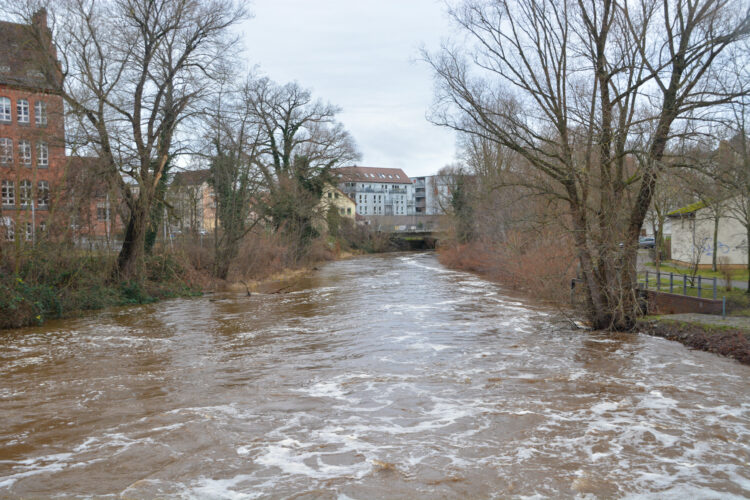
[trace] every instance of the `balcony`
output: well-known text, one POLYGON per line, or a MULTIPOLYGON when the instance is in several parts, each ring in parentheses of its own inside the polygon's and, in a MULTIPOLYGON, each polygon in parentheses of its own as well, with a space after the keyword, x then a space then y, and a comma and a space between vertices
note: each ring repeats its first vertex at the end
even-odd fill
POLYGON ((388 194, 386 193, 399 194, 407 194, 407 189, 403 188, 393 187, 390 189, 367 187, 364 188, 360 187, 353 188, 349 187, 345 187, 343 191, 348 194, 363 193, 388 194))

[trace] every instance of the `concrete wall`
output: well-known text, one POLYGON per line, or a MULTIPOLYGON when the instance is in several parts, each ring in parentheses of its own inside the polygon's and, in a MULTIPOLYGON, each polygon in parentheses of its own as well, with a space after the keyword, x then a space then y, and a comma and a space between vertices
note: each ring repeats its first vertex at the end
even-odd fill
POLYGON ((714 252, 716 251, 718 258, 725 257, 729 259, 729 264, 739 267, 747 265, 747 241, 745 228, 736 220, 728 217, 720 218, 717 249, 713 249, 713 241, 714 221, 708 217, 706 210, 699 210, 694 218, 685 217, 672 219, 671 255, 672 259, 686 264, 693 262, 694 257, 700 251, 700 259, 699 263, 702 267, 711 265, 714 252))

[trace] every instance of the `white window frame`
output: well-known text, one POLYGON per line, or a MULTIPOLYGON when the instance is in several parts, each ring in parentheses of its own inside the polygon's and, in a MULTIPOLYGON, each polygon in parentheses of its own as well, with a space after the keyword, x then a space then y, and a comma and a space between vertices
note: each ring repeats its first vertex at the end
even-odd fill
POLYGON ((11 108, 11 101, 9 97, 0 96, 0 122, 8 122, 8 123, 12 121, 11 108))
POLYGON ((36 144, 37 152, 37 166, 41 168, 47 168, 49 165, 49 153, 48 146, 46 142, 39 142, 36 144))
POLYGON ((29 101, 26 99, 19 99, 16 101, 17 123, 22 124, 30 124, 30 114, 29 101))
POLYGON ((25 240, 30 242, 33 238, 33 226, 31 222, 26 222, 25 225, 25 240))
POLYGON ((44 101, 35 101, 35 124, 38 126, 47 126, 47 103, 44 101))
POLYGON ((27 140, 19 140, 19 163, 27 166, 31 166, 32 162, 31 142, 27 140))
POLYGON ((0 138, 0 164, 12 164, 13 160, 13 143, 12 139, 8 138, 0 138))
POLYGON ((49 205, 49 193, 50 195, 49 181, 43 180, 38 182, 37 187, 37 204, 38 208, 47 208, 49 205))
POLYGON ((3 206, 15 206, 15 185, 14 181, 10 180, 3 180, 0 184, 0 200, 3 206))
POLYGON ((25 179, 19 182, 19 202, 21 207, 29 207, 32 205, 33 197, 33 185, 31 181, 27 179, 25 179))

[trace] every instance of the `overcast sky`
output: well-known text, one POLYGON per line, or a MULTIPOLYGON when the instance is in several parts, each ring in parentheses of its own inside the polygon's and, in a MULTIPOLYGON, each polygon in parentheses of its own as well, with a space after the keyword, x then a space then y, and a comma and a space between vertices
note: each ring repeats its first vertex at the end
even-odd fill
POLYGON ((433 50, 438 48, 441 39, 450 35, 451 27, 444 13, 444 3, 439 0, 254 0, 249 4, 254 17, 242 25, 245 48, 249 66, 258 65, 260 73, 280 83, 296 80, 304 87, 312 90, 315 96, 339 106, 344 110, 338 117, 354 137, 362 155, 361 166, 402 168, 409 176, 432 175, 456 157, 454 133, 431 124, 424 118, 433 97, 432 75, 424 63, 417 62, 421 45, 433 50))

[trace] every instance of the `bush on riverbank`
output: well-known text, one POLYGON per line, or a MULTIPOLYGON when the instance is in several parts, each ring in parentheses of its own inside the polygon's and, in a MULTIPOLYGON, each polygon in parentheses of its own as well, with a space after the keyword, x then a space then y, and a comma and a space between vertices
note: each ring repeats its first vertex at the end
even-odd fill
POLYGON ((335 235, 322 236, 300 245, 299 240, 281 232, 272 232, 259 226, 244 237, 237 255, 232 261, 227 281, 214 278, 215 250, 213 235, 188 234, 156 244, 152 254, 146 257, 144 277, 139 281, 120 282, 112 279, 111 274, 117 255, 116 251, 84 249, 67 240, 55 241, 42 240, 32 244, 21 241, 0 243, 0 329, 42 324, 46 319, 75 316, 78 312, 122 305, 148 303, 167 298, 198 294, 202 290, 225 289, 234 282, 263 280, 271 276, 312 267, 321 262, 333 260, 342 254, 388 250, 389 237, 352 224, 347 219, 338 226, 335 235))
POLYGON ((477 240, 462 244, 451 242, 441 245, 439 249, 439 261, 448 267, 477 273, 485 277, 529 294, 534 297, 560 304, 569 304, 570 279, 575 277, 574 267, 575 257, 572 247, 564 234, 531 235, 513 231, 504 242, 489 242, 485 240, 477 240))
POLYGON ((195 271, 180 263, 186 260, 177 252, 166 252, 148 256, 146 264, 147 274, 141 282, 115 282, 109 277, 116 255, 105 251, 83 251, 71 245, 60 243, 41 242, 33 246, 6 246, 2 250, 3 259, 0 265, 0 328, 12 328, 44 323, 46 319, 72 316, 78 312, 120 305, 149 303, 161 299, 199 293, 199 288, 193 278, 195 271))

